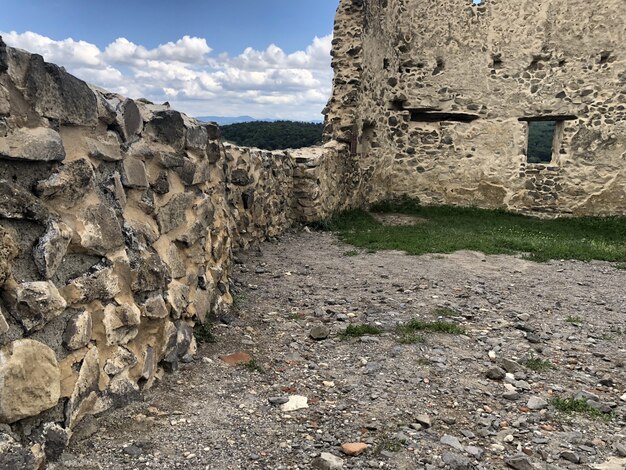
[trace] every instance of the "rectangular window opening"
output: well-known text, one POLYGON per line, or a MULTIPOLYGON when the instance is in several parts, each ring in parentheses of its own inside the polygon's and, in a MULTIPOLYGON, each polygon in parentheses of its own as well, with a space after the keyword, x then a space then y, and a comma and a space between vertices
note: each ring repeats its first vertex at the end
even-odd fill
POLYGON ((527 158, 527 163, 538 164, 549 164, 553 161, 553 157, 558 146, 558 137, 559 121, 553 120, 529 120, 528 125, 527 158))
POLYGON ((478 115, 463 113, 441 112, 436 112, 425 110, 411 110, 410 120, 413 122, 438 122, 442 121, 463 122, 467 123, 479 119, 478 115))

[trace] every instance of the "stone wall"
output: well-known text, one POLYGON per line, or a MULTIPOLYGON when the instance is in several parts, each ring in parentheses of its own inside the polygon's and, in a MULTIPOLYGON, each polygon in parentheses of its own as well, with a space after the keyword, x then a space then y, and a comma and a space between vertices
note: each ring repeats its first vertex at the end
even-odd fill
POLYGON ((626 3, 619 0, 588 2, 584 0, 529 2, 510 0, 484 0, 477 6, 470 0, 436 0, 426 4, 416 0, 342 0, 338 16, 334 53, 344 58, 335 61, 335 95, 331 103, 344 100, 346 83, 351 83, 349 107, 335 106, 327 109, 331 123, 342 123, 328 130, 331 137, 342 139, 352 120, 359 161, 371 171, 369 199, 401 195, 419 197, 424 203, 471 205, 503 208, 537 214, 605 215, 626 213, 626 52, 623 47, 625 37, 626 3), (546 164, 528 163, 526 156, 528 120, 537 118, 558 120, 559 126, 552 161, 546 164), (358 63, 349 60, 345 52, 347 40, 352 50, 359 50, 358 63))
POLYGON ((228 284, 233 252, 277 235, 298 221, 309 222, 328 215, 355 196, 359 178, 343 178, 350 170, 340 154, 346 146, 330 143, 323 148, 270 152, 222 144, 217 125, 201 123, 163 105, 129 99, 90 86, 36 55, 6 47, 0 40, 0 468, 37 468, 44 458, 56 459, 79 422, 86 416, 126 402, 178 367, 179 361, 191 361, 196 350, 193 327, 212 318, 233 303, 228 284))

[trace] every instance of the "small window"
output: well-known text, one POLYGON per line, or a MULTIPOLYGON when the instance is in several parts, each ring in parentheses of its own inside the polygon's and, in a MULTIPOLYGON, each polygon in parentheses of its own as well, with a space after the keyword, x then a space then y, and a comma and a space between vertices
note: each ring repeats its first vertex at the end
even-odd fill
POLYGON ((558 121, 549 120, 543 121, 528 121, 528 135, 527 158, 527 163, 545 164, 549 164, 552 160, 558 121))

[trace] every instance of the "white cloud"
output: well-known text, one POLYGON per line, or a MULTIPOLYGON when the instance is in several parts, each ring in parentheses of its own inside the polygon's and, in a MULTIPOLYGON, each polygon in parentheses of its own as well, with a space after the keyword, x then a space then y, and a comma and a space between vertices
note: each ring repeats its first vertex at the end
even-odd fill
POLYGON ((175 42, 169 42, 150 49, 120 37, 102 50, 90 43, 71 39, 56 41, 33 32, 17 33, 1 33, 8 45, 43 55, 46 60, 64 66, 73 74, 93 84, 135 98, 144 97, 156 102, 169 101, 175 108, 193 115, 233 115, 248 114, 256 117, 285 118, 308 120, 321 118, 320 113, 330 95, 332 75, 330 64, 331 35, 314 39, 307 49, 288 54, 274 43, 264 50, 246 49, 238 56, 232 57, 224 53, 212 55, 213 51, 204 38, 185 36, 175 42))

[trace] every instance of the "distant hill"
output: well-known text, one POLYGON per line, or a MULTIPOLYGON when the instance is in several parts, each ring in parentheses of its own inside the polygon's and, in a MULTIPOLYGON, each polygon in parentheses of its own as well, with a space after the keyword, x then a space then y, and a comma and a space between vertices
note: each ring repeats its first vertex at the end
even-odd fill
POLYGON ((323 124, 319 123, 288 121, 281 120, 272 122, 262 121, 247 122, 221 126, 223 139, 238 145, 250 147, 255 147, 268 150, 273 150, 314 146, 322 142, 323 124))
POLYGON ((259 120, 250 116, 236 116, 232 117, 222 116, 199 116, 195 119, 206 122, 215 122, 220 125, 228 125, 236 123, 247 122, 254 122, 259 120))
MULTIPOLYGON (((237 123, 252 122, 275 122, 280 120, 276 119, 266 118, 260 119, 254 118, 250 116, 245 115, 243 116, 234 116, 230 117, 226 116, 199 116, 195 118, 199 120, 206 122, 215 122, 221 126, 224 125, 228 125, 237 123)), ((313 120, 309 122, 319 123, 323 122, 323 120, 313 120)))

